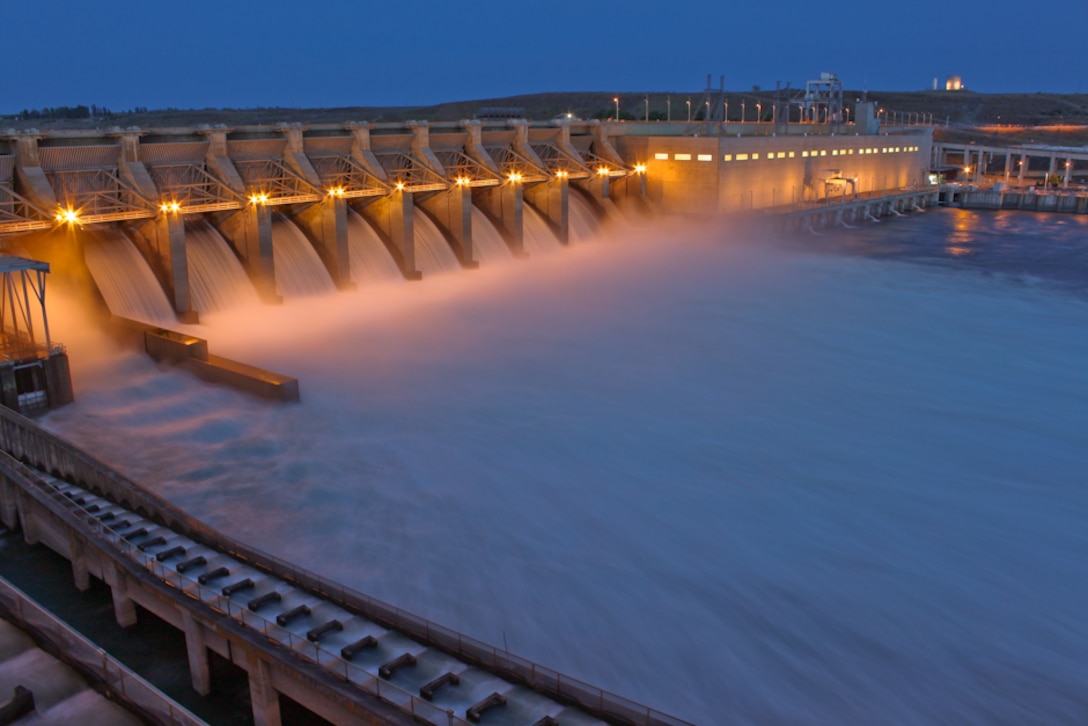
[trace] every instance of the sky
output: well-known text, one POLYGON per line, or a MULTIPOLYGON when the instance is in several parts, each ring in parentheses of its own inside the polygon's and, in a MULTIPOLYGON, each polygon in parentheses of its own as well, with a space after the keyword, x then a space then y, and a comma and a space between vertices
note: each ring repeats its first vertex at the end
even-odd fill
POLYGON ((783 0, 773 3, 726 3, 719 0, 615 0, 528 2, 513 0, 366 2, 358 0, 190 0, 182 4, 149 0, 38 0, 5 3, 5 44, 9 70, 0 99, 0 114, 48 106, 95 104, 109 108, 312 107, 419 105, 556 91, 691 92, 704 88, 706 74, 724 75, 727 89, 773 88, 777 80, 798 86, 826 71, 837 73, 849 90, 922 90, 951 74, 961 75, 969 89, 983 92, 1088 92, 1088 56, 1076 41, 1062 40, 1065 31, 1088 27, 1088 0, 1050 0, 1044 12, 1033 12, 1021 0, 920 0, 898 3, 846 0, 832 4, 783 0))

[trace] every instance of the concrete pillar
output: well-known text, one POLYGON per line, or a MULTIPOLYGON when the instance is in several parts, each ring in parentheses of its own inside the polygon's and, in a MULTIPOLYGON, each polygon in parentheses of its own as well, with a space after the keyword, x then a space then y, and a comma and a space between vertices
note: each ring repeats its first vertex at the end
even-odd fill
POLYGON ((204 636, 203 626, 195 620, 189 608, 180 608, 180 614, 185 637, 188 660, 193 687, 201 696, 208 696, 212 691, 209 658, 204 636))
POLYGON ((40 541, 36 514, 32 511, 32 500, 20 490, 17 495, 18 499, 19 526, 23 533, 24 541, 29 545, 36 545, 40 541))
POLYGON ((283 157, 285 165, 317 189, 321 189, 321 182, 320 177, 305 154, 304 149, 304 139, 303 134, 305 127, 298 125, 289 126, 284 124, 279 127, 286 137, 287 141, 284 148, 283 157))
POLYGON ((376 199, 359 210, 378 231, 405 278, 409 280, 420 280, 422 276, 415 264, 414 215, 414 198, 412 193, 402 190, 395 190, 389 194, 376 199))
POLYGON ((271 216, 271 211, 266 205, 258 203, 249 203, 242 209, 233 213, 217 225, 218 231, 229 241, 241 260, 263 302, 274 304, 282 303, 282 297, 277 293, 274 266, 271 216))
MULTIPOLYGON (((166 210, 161 213, 140 228, 140 234, 153 248, 153 259, 148 259, 151 268, 156 271, 165 291, 181 321, 188 323, 198 323, 198 316, 192 308, 191 291, 188 271, 184 221, 182 215, 177 211, 166 210)), ((147 256, 149 252, 141 250, 147 256)))
POLYGON ((116 565, 107 564, 104 571, 111 593, 114 608, 116 621, 121 627, 126 628, 136 625, 137 621, 136 603, 128 596, 128 585, 127 578, 116 565))
POLYGON ((1069 184, 1070 183, 1074 165, 1074 161, 1071 157, 1066 160, 1062 184, 1062 188, 1068 188, 1069 184))
POLYGON ((474 259, 472 225, 472 188, 463 184, 456 184, 447 190, 430 195, 419 203, 435 220, 448 236, 452 247, 463 267, 473 270, 479 266, 478 261, 474 259))
POLYGON ((601 174, 594 168, 592 177, 577 182, 578 186, 587 191, 592 198, 602 203, 611 197, 611 180, 608 174, 601 174))
POLYGON ((351 152, 352 158, 373 176, 383 182, 389 182, 388 175, 372 151, 370 135, 370 124, 357 122, 353 122, 344 125, 352 134, 354 138, 351 152))
POLYGON ((321 201, 313 204, 296 215, 294 219, 315 243, 315 248, 334 282, 340 290, 354 290, 355 285, 351 278, 347 228, 347 201, 342 197, 327 194, 321 201))
POLYGON ((546 182, 534 185, 524 190, 524 196, 547 220, 561 243, 567 244, 569 240, 569 179, 565 176, 553 178, 546 182))
POLYGON ((1025 153, 1021 155, 1018 174, 1018 184, 1022 185, 1029 170, 1029 156, 1025 153))
POLYGON ((508 181, 496 187, 478 189, 476 197, 482 207, 496 224, 512 252, 517 257, 525 256, 524 246, 523 215, 523 187, 520 182, 508 181))
POLYGON ((429 123, 417 121, 410 121, 405 124, 413 133, 411 152, 413 158, 442 176, 447 177, 444 167, 429 146, 429 123))
POLYGON ((74 531, 69 530, 68 538, 69 542, 69 557, 73 572, 74 584, 77 590, 81 592, 86 592, 90 587, 90 576, 85 551, 84 543, 80 537, 76 535, 74 531))
POLYGON ((278 693, 272 685, 269 665, 256 654, 251 652, 248 658, 250 664, 249 679, 252 708, 255 726, 281 726, 281 717, 278 693))
POLYGON ((1007 151, 1005 161, 1005 173, 1004 175, 1006 182, 1010 179, 1011 171, 1012 158, 1013 156, 1011 151, 1007 151))
POLYGON ((15 486, 4 476, 0 473, 0 524, 12 531, 17 530, 19 525, 18 515, 18 511, 15 492, 15 486))
POLYGON ((16 162, 15 175, 22 195, 47 211, 56 210, 59 205, 53 189, 40 165, 40 159, 38 151, 38 141, 45 136, 32 133, 21 133, 14 137, 16 162))

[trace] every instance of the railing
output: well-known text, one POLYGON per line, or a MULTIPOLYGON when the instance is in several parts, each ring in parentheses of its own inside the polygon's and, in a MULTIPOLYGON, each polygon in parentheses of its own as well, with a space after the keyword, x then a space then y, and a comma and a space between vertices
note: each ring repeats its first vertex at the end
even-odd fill
POLYGON ((0 610, 21 628, 31 633, 38 641, 46 643, 52 650, 63 654, 64 658, 84 673, 104 684, 112 696, 158 723, 186 726, 207 726, 207 724, 170 698, 44 609, 28 596, 5 579, 0 578, 0 610))
MULTIPOLYGON (((412 637, 465 662, 476 665, 506 679, 581 708, 605 720, 635 726, 692 726, 690 723, 520 657, 325 578, 228 537, 130 481, 69 442, 12 411, 0 407, 0 448, 30 465, 81 486, 147 518, 152 518, 200 543, 359 614, 383 626, 412 637)), ((383 701, 394 693, 392 685, 371 683, 374 689, 380 688, 383 701)), ((104 526, 88 514, 83 521, 105 533, 104 526)), ((388 701, 403 708, 416 697, 403 691, 403 702, 388 701)), ((312 647, 320 661, 320 648, 298 642, 299 647, 312 647)), ((67 512, 72 504, 58 493, 67 512)), ((441 710, 442 718, 453 719, 453 715, 441 710)), ((229 603, 219 611, 232 614, 229 603)))

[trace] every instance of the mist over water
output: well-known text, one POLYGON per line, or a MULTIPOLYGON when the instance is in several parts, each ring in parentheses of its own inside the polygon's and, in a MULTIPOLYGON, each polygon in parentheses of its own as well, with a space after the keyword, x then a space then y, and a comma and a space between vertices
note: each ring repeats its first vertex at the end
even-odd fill
MULTIPOLYGON (((268 405, 75 336, 69 342, 78 401, 44 422, 201 518, 258 546, 413 611, 525 656, 697 723, 1079 723, 1088 711, 1088 528, 1088 376, 1086 226, 1047 217, 931 212, 912 218, 786 242, 692 226, 666 224, 512 263, 347 294, 297 300, 258 313, 203 315, 213 351, 301 378, 302 404, 268 405), (1066 249, 1063 265, 1045 264, 1054 249, 1066 249)), ((62 341, 78 318, 50 312, 62 341)))

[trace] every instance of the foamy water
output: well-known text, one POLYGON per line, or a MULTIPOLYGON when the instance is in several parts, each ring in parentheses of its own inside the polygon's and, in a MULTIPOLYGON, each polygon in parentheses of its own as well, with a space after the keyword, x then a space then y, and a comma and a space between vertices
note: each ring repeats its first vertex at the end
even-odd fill
POLYGON ((213 351, 300 377, 302 405, 276 407, 157 368, 137 355, 99 350, 51 313, 57 338, 69 342, 78 400, 45 422, 210 523, 265 549, 477 637, 697 723, 1078 723, 1088 711, 1088 528, 1088 376, 1088 297, 1032 265, 1034 247, 1064 246, 1078 265, 1086 229, 1049 220, 978 216, 962 230, 962 216, 931 214, 787 246, 695 228, 658 228, 608 244, 580 245, 526 261, 371 291, 291 301, 260 319, 207 316, 213 351), (987 241, 1020 250, 995 271, 987 241))

